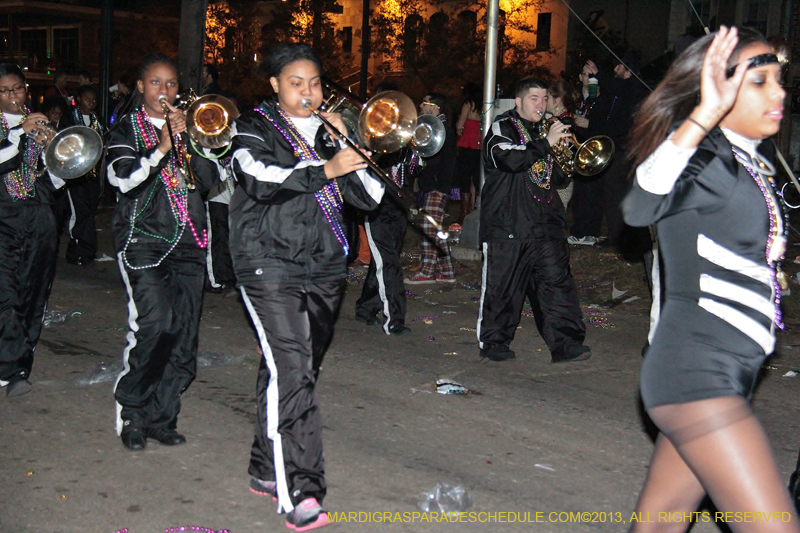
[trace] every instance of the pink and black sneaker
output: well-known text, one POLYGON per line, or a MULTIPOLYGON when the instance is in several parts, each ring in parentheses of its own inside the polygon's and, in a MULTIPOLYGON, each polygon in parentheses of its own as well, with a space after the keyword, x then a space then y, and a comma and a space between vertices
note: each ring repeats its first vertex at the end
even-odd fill
POLYGON ((301 532, 323 527, 331 523, 327 513, 320 505, 315 498, 307 498, 298 504, 293 511, 287 514, 286 521, 287 527, 295 531, 301 532))
POLYGON ((250 491, 258 495, 272 497, 273 501, 277 501, 277 484, 273 481, 265 481, 252 477, 250 481, 250 491))

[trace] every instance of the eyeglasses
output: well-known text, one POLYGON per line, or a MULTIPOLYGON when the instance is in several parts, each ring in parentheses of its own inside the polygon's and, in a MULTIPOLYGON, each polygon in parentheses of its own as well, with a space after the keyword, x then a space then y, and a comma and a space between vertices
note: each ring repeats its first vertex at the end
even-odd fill
POLYGON ((16 94, 24 93, 26 90, 26 86, 17 86, 10 89, 0 89, 0 96, 4 97, 8 97, 11 93, 16 94))

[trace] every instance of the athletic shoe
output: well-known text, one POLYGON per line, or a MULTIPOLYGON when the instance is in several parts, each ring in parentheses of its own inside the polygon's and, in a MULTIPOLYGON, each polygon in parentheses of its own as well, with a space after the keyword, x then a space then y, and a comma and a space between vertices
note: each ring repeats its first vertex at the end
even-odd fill
POLYGON ((277 484, 273 481, 265 481, 252 477, 250 481, 249 490, 255 494, 263 496, 270 496, 275 501, 277 501, 277 484))
POLYGON ((298 504, 291 513, 287 513, 286 524, 289 529, 300 532, 318 528, 325 526, 331 523, 327 513, 320 505, 315 498, 307 498, 298 504))
POLYGON ((423 275, 420 271, 412 276, 404 278, 404 283, 411 285, 422 284, 432 284, 437 281, 433 278, 423 275))
POLYGON ((7 386, 7 390, 6 391, 7 397, 18 397, 24 395, 28 393, 32 390, 32 386, 30 382, 23 377, 16 377, 11 380, 7 386))
POLYGON ((444 277, 440 275, 437 275, 435 279, 436 283, 455 283, 457 278, 453 277, 444 277))
POLYGON ((591 246, 596 244, 598 242, 596 237, 590 236, 586 236, 579 238, 571 235, 568 239, 568 244, 573 245, 587 245, 591 246))
POLYGON ((406 324, 399 323, 393 325, 389 327, 389 334, 395 336, 400 336, 412 333, 411 330, 406 324))
POLYGON ((381 324, 381 321, 376 315, 368 316, 356 313, 355 316, 355 320, 369 326, 381 324))
POLYGON ((515 353, 506 346, 504 345, 494 345, 480 350, 480 354, 482 358, 486 358, 497 362, 509 360, 515 358, 515 353))
POLYGON ((584 361, 590 359, 592 355, 591 350, 588 346, 574 344, 567 347, 564 353, 559 354, 558 356, 554 355, 551 356, 552 363, 577 362, 584 361))

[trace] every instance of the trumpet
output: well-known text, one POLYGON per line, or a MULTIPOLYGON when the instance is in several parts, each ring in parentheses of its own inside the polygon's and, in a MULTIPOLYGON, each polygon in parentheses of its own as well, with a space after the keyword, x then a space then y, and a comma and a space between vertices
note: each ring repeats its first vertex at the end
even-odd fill
MULTIPOLYGON (((380 148, 399 144, 398 150, 411 140, 416 124, 416 113, 407 96, 393 91, 388 91, 375 96, 367 102, 359 116, 359 132, 363 132, 361 139, 376 139, 380 148), (408 100, 413 114, 413 121, 408 113, 408 106, 404 100, 408 100)), ((413 198, 393 181, 381 168, 350 139, 342 133, 320 114, 320 110, 313 107, 310 99, 301 99, 302 106, 319 118, 338 139, 354 150, 365 161, 372 172, 395 194, 391 196, 407 211, 411 221, 417 223, 422 220, 426 220, 435 228, 440 239, 447 240, 449 233, 431 215, 417 206, 413 198)))
MULTIPOLYGON (((576 172, 580 175, 588 177, 596 175, 607 167, 613 157, 615 150, 614 142, 610 137, 602 135, 595 136, 580 144, 573 133, 568 138, 552 146, 552 153, 555 160, 567 176, 571 176, 576 172), (577 147, 573 153, 573 146, 577 147)), ((542 139, 548 136, 550 128, 558 119, 554 117, 546 119, 541 111, 536 111, 542 117, 541 134, 542 139)))
POLYGON ((182 169, 178 169, 180 176, 179 183, 184 184, 188 189, 192 190, 196 189, 195 180, 191 167, 191 155, 186 152, 184 144, 179 138, 176 144, 176 137, 173 133, 169 118, 171 111, 168 106, 167 97, 164 95, 160 95, 158 100, 162 107, 169 135, 171 140, 172 150, 180 154, 180 156, 186 163, 187 172, 182 169))
MULTIPOLYGON (((36 126, 40 127, 33 130, 27 135, 35 142, 41 145, 44 150, 44 158, 45 169, 37 173, 37 177, 43 175, 44 171, 48 171, 52 176, 65 180, 78 178, 90 172, 97 164, 102 156, 103 144, 101 136, 94 129, 84 126, 71 126, 58 133, 47 121, 37 121, 36 126), (44 140, 38 140, 44 134, 44 140), (47 137, 53 135, 51 139, 47 137)), ((30 112, 20 102, 14 101, 14 105, 23 113, 23 122, 30 112)))

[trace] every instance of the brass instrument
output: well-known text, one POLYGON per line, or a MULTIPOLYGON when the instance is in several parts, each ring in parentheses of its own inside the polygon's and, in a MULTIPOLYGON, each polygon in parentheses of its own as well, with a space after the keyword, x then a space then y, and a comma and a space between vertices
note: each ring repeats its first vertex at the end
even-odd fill
MULTIPOLYGON (((397 151, 411 141, 417 125, 417 118, 414 106, 410 99, 403 94, 395 91, 387 91, 376 95, 367 102, 360 113, 358 123, 359 138, 371 150, 381 152, 397 151)), ((337 138, 356 151, 367 164, 371 171, 383 182, 386 187, 396 194, 390 195, 406 209, 412 222, 417 222, 421 219, 426 219, 437 231, 437 236, 444 241, 448 238, 448 232, 426 211, 416 206, 416 202, 401 188, 366 154, 351 140, 339 131, 326 119, 320 114, 320 110, 313 107, 310 100, 302 99, 302 106, 308 109, 322 121, 337 138)))
POLYGON ((235 105, 229 99, 219 95, 210 94, 198 98, 192 91, 188 99, 181 102, 178 108, 184 110, 186 115, 186 128, 192 142, 206 148, 213 149, 229 147, 232 137, 231 123, 239 116, 239 112, 235 105))
POLYGON ((374 152, 385 153, 394 152, 409 143, 405 131, 401 134, 386 135, 376 134, 384 129, 382 122, 389 124, 400 124, 402 115, 407 119, 416 116, 416 125, 410 128, 410 120, 406 126, 412 130, 410 148, 421 157, 431 157, 441 149, 445 140, 445 130, 441 120, 431 115, 416 115, 416 109, 408 98, 400 92, 390 91, 383 93, 383 98, 370 100, 370 109, 366 115, 369 119, 364 119, 362 113, 365 108, 365 103, 348 91, 331 80, 323 79, 323 88, 328 95, 320 106, 321 110, 333 113, 340 113, 343 120, 352 132, 358 132, 359 141, 374 152))
MULTIPOLYGON (((38 136, 45 134, 45 140, 41 143, 44 147, 44 159, 45 169, 54 177, 65 180, 78 178, 90 172, 100 160, 103 150, 103 144, 101 136, 94 129, 84 126, 71 126, 58 133, 47 121, 37 121, 36 125, 42 128, 34 130, 28 135, 38 143, 38 136), (55 134, 51 140, 47 140, 47 131, 55 134)), ((25 107, 14 100, 13 104, 23 113, 23 122, 29 113, 25 107)))
MULTIPOLYGON (((594 176, 606 168, 613 157, 615 150, 614 142, 610 137, 602 135, 595 136, 580 144, 572 133, 570 138, 562 141, 551 147, 553 156, 555 160, 567 176, 572 176, 575 172, 583 176, 594 176), (573 146, 577 147, 573 153, 573 146)), ((552 117, 548 119, 543 117, 541 127, 541 137, 546 138, 552 125, 557 121, 557 117, 552 117)))
POLYGON ((417 119, 417 126, 414 131, 411 148, 419 156, 424 158, 433 156, 440 151, 445 141, 446 135, 445 127, 440 119, 433 115, 420 115, 417 119))
POLYGON ((161 94, 158 99, 162 106, 167 127, 171 142, 172 150, 180 154, 181 158, 186 162, 186 171, 182 168, 178 169, 179 176, 178 180, 181 185, 185 185, 188 189, 192 190, 196 189, 195 180, 191 167, 191 155, 187 153, 183 142, 177 142, 170 123, 169 118, 171 111, 168 106, 167 97, 161 94))

